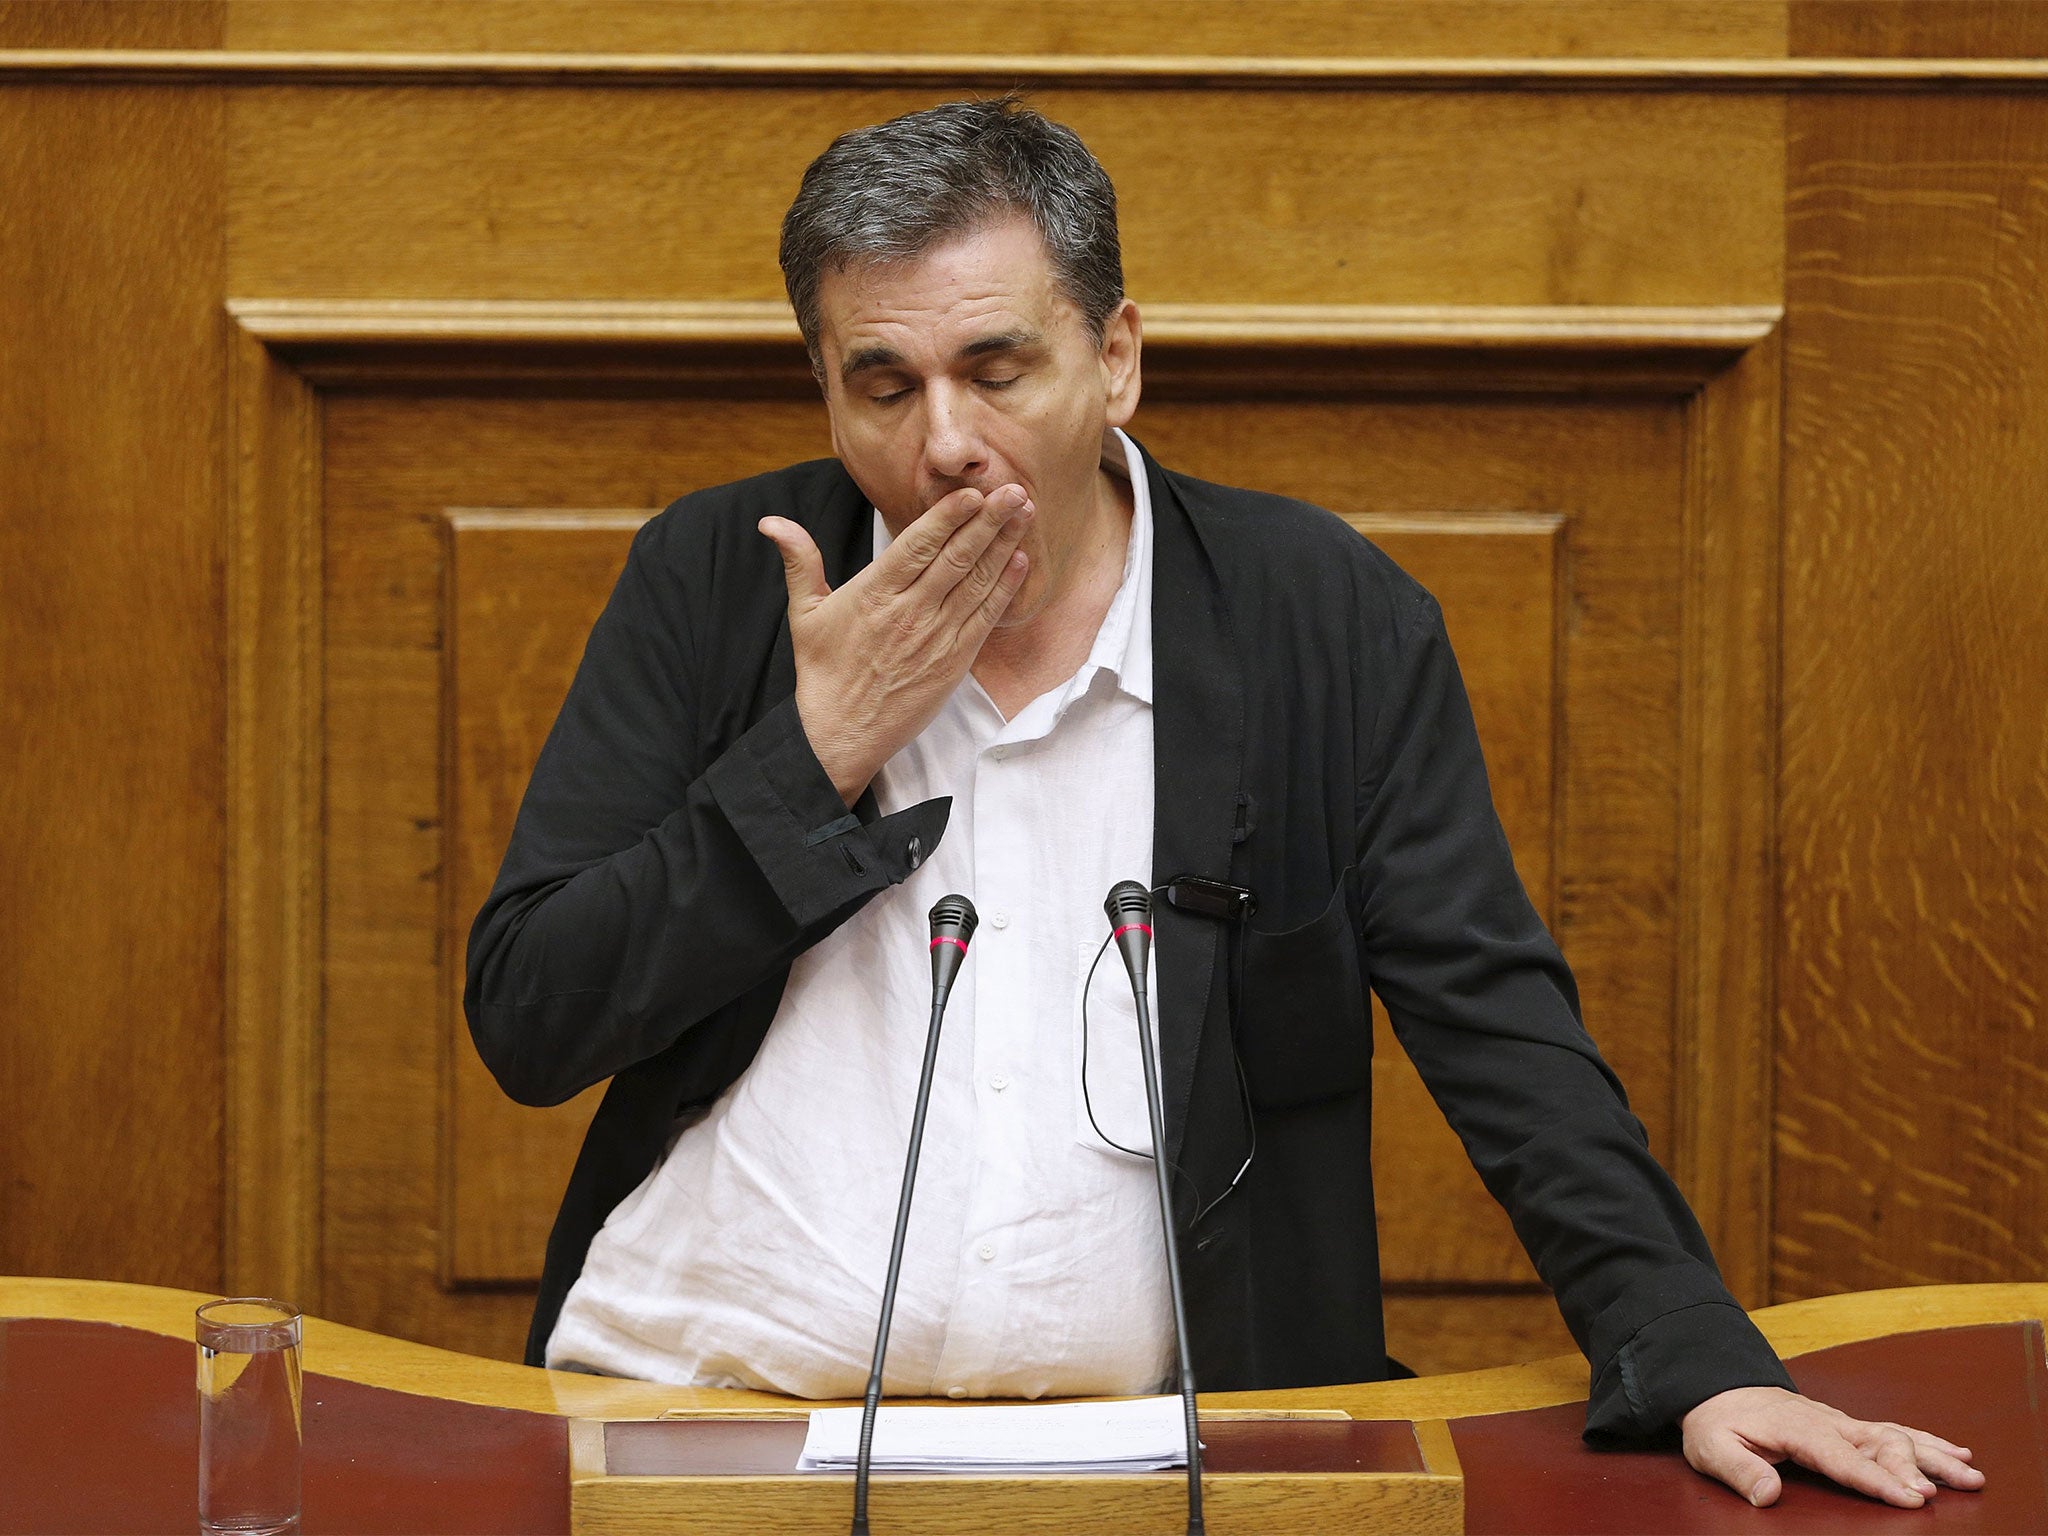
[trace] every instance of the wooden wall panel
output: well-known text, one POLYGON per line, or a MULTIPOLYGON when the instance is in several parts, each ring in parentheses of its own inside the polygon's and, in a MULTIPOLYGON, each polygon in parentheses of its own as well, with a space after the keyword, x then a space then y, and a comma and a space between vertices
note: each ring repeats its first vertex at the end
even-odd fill
POLYGON ((2033 95, 1945 100, 1905 98, 1800 102, 1793 114, 1785 484, 1785 666, 1776 1283, 1779 1296, 1928 1281, 2038 1278, 2048 1263, 2048 747, 2048 99, 2033 95))
MULTIPOLYGON (((527 1284, 585 1106, 540 1114, 498 1100, 452 1021, 462 931, 494 864, 525 769, 633 518, 549 514, 458 514, 454 573, 443 571, 438 509, 483 487, 493 501, 560 502, 579 483, 600 494, 674 472, 665 492, 786 460, 823 431, 813 402, 382 396, 333 394, 327 443, 328 740, 326 1309, 370 1326, 498 1354, 517 1350, 524 1299, 527 1284), (422 747, 451 708, 456 722, 443 779, 422 747), (447 1049, 453 1116, 436 1132, 435 1064, 447 1049), (451 882, 438 937, 420 930, 437 882, 451 882), (454 694, 430 698, 436 646, 453 645, 440 685, 454 694), (716 439, 709 410, 740 454, 682 447, 716 439), (582 576, 565 577, 564 539, 582 576)), ((1170 397, 1142 411, 1138 429, 1165 455, 1200 444, 1208 474, 1273 483, 1275 462, 1295 465, 1289 490, 1335 504, 1393 508, 1361 519, 1442 590, 1501 775, 1502 804, 1539 903, 1582 909, 1575 929, 1560 921, 1595 1010, 1615 1000, 1602 1033, 1667 1154, 1679 1062, 1675 985, 1678 584, 1685 418, 1676 402, 1507 400, 1206 403, 1170 397), (1615 741, 1600 717, 1626 711, 1628 750, 1610 773, 1615 741), (1632 845, 1626 870, 1602 846, 1632 845)), ((1550 1305, 1413 1074, 1391 1046, 1384 1055, 1382 1157, 1404 1177, 1389 1180, 1382 1220, 1391 1282, 1430 1291, 1431 1313, 1400 1346, 1425 1368, 1550 1348, 1559 1338, 1550 1305)))
POLYGON ((222 476, 224 333, 220 322, 223 112, 219 92, 16 86, 0 90, 0 936, 0 1270, 209 1287, 221 1276, 224 691, 222 476))
MULTIPOLYGON (((1039 98, 1095 140, 1124 187, 1132 289, 1146 303, 1776 303, 1792 276, 1785 346, 1784 733, 1775 722, 1774 344, 1753 349, 1720 404, 1645 400, 1616 472, 1638 508, 1683 507, 1684 556, 1626 541, 1569 577, 1563 698, 1668 642, 1693 686, 1614 698, 1682 742, 1670 765, 1636 758, 1628 729, 1564 740, 1558 919, 1576 956, 1588 915, 1678 945, 1588 1008, 1600 1017, 1678 1017, 1685 1037, 1636 1061, 1630 1033, 1609 1041, 1710 1222, 1756 1229, 1730 1247, 1746 1274, 1771 1221, 1782 1293, 2040 1271, 2044 810, 2042 477, 2043 70, 1957 89, 1913 57, 2048 55, 2043 5, 1984 0, 1669 5, 1629 0, 941 5, 938 0, 632 3, 0 4, 0 47, 1026 51, 1267 57, 1666 58, 1628 80, 1470 74, 1415 90, 1361 65, 1342 86, 1062 87, 1039 98), (1676 868, 1677 907, 1632 893, 1628 837, 1580 839, 1610 792, 1673 808, 1671 829, 1641 819, 1649 863, 1676 868), (1775 1180, 1760 1146, 1713 1158, 1712 1129, 1771 1097, 1782 1103, 1775 1180), (1842 92, 1843 71, 1772 72, 1786 49, 1805 59, 1864 54, 1904 61, 1883 90, 1842 92), (1640 575, 1660 593, 1640 635, 1624 609, 1578 599, 1640 575), (1684 87, 1685 58, 1764 61, 1684 87), (1740 1056, 1768 1021, 1782 1034, 1773 1069, 1740 1056), (1573 860, 1603 872, 1574 897, 1573 860)), ((323 483, 314 388, 248 336, 226 346, 225 299, 776 299, 771 232, 800 163, 837 128, 1003 81, 989 69, 892 91, 840 80, 605 85, 591 69, 484 87, 447 72, 408 83, 182 75, 58 85, 17 59, 0 85, 0 669, 0 921, 0 1265, 198 1283, 337 1266, 341 1298, 402 1331, 437 1329, 442 1220, 432 1117, 441 1082, 442 922, 438 524, 450 504, 649 506, 709 466, 665 410, 728 434, 730 464, 776 463, 804 430, 778 406, 731 417, 695 401, 470 398, 458 408, 327 390, 344 463, 323 483), (328 597, 387 580, 388 631, 343 604, 263 607, 280 550, 328 597), (286 762, 222 718, 298 727, 329 687, 336 758, 286 762), (277 1027, 325 1066, 286 1085, 281 1057, 223 1058, 222 1008, 238 1041, 277 1027), (317 1121, 332 1141, 325 1205, 263 1198, 272 1166, 321 1159, 317 1121), (443 475, 424 448, 370 471, 407 409, 472 473, 443 475), (317 678, 285 678, 277 656, 326 622, 340 643, 317 678), (264 541, 303 512, 328 517, 326 548, 264 541), (242 565, 224 574, 222 485, 234 479, 242 565), (264 842, 275 799, 299 792, 317 813, 264 842), (290 1126, 264 1139, 264 1083, 290 1089, 290 1126), (245 419, 240 463, 223 456, 228 410, 245 419), (315 946, 323 898, 343 922, 315 946)), ((1293 438, 1267 474, 1356 511, 1584 514, 1588 500, 1545 496, 1510 464, 1617 412, 1576 402, 1520 443, 1477 443, 1462 489, 1444 464, 1385 479, 1293 438)), ((1525 1293, 1468 1294, 1460 1311, 1396 1289, 1394 1330, 1443 1363, 1478 1337, 1551 1344, 1525 1293)), ((511 1337, 524 1298, 481 1293, 450 1342, 511 1337)), ((1148 436, 1171 449, 1168 404, 1198 415, 1200 390, 1147 404, 1148 436)), ((1261 418, 1218 409, 1176 458, 1261 418)), ((1303 391, 1350 386, 1305 352, 1303 391)))
MULTIPOLYGON (((528 774, 583 646, 644 513, 463 512, 450 519, 444 708, 449 712, 448 850, 443 870, 452 890, 442 954, 455 958, 496 872, 528 774)), ((1467 516, 1354 518, 1353 522, 1434 591, 1445 606, 1486 750, 1498 806, 1526 884, 1541 910, 1553 908, 1559 786, 1555 747, 1565 732, 1560 710, 1564 529, 1561 517, 1467 516)), ((452 1094, 444 1151, 446 1283, 536 1282, 553 1207, 549 1193, 564 1184, 597 1098, 594 1092, 543 1113, 506 1100, 477 1060, 460 1011, 461 968, 444 965, 452 1094)), ((1461 1148, 1380 1019, 1376 1132, 1383 1167, 1402 1170, 1386 1199, 1390 1280, 1527 1284, 1533 1277, 1501 1213, 1473 1177, 1461 1148)))
MULTIPOLYGON (((1468 658, 1482 730, 1522 746, 1530 739, 1500 715, 1541 711, 1546 692, 1523 666, 1499 666, 1500 633, 1478 639, 1478 621, 1530 645, 1554 610, 1560 622, 1542 651, 1555 669, 1556 805, 1540 818, 1506 781, 1503 812, 1514 815, 1518 864, 1578 975, 1588 1025, 1621 1076, 1661 1158, 1674 1160, 1675 1095, 1688 1085, 1677 1023, 1679 692, 1685 444, 1682 412, 1671 402, 1375 399, 1348 403, 1160 404, 1142 410, 1138 426, 1161 457, 1199 475, 1265 486, 1395 526, 1441 508, 1526 528, 1531 514, 1556 520, 1554 586, 1518 584, 1481 596, 1456 569, 1398 534, 1388 542, 1440 586, 1454 640, 1468 658), (1533 592, 1556 591, 1540 619, 1521 611, 1533 592)), ((1552 1302, 1381 1020, 1375 1074, 1382 1266, 1389 1289, 1389 1349, 1413 1367, 1431 1372, 1549 1354, 1571 1345, 1552 1302)))
POLYGON ((47 49, 210 49, 222 46, 228 7, 224 0, 0 0, 0 47, 47 49))
POLYGON ((2048 6, 2033 0, 1847 0, 1803 0, 1791 8, 1787 21, 1789 53, 1808 56, 1922 58, 2041 58, 2048 55, 2048 6))
MULTIPOLYGON (((1555 922, 1562 780, 1557 750, 1567 733, 1563 656, 1565 606, 1571 601, 1565 564, 1566 526, 1563 517, 1466 514, 1433 518, 1358 516, 1350 520, 1438 598, 1464 673, 1500 816, 1524 883, 1545 920, 1555 922)), ((1384 1283, 1428 1292, 1442 1314, 1465 1311, 1460 1301, 1443 1299, 1444 1287, 1507 1286, 1534 1289, 1534 1272, 1503 1213, 1476 1178, 1463 1149, 1391 1032, 1383 1008, 1374 1010, 1373 1133, 1384 1283)), ((1415 1369, 1446 1370, 1430 1339, 1402 1338, 1395 1353, 1415 1369)), ((1491 1353, 1503 1360, 1504 1341, 1488 1338, 1491 1353)))
MULTIPOLYGON (((822 411, 811 401, 733 400, 703 394, 662 399, 332 393, 328 398, 325 483, 327 708, 324 1311, 387 1332, 487 1354, 517 1356, 531 1306, 530 1289, 444 1291, 443 1070, 451 966, 459 969, 444 892, 442 639, 446 513, 458 506, 614 507, 659 505, 680 491, 829 452, 822 411)), ((550 1222, 560 1185, 528 1192, 527 1229, 550 1222)), ((541 1123, 548 1113, 504 1106, 491 1124, 541 1123)))
POLYGON ((452 513, 446 524, 442 694, 444 759, 442 884, 446 892, 441 953, 445 1006, 443 1071, 449 1096, 443 1112, 442 1283, 536 1282, 554 1211, 546 1192, 564 1189, 601 1088, 544 1111, 518 1106, 499 1089, 475 1052, 461 1004, 468 930, 495 881, 530 773, 583 653, 585 639, 603 607, 647 512, 466 511, 452 513))
POLYGON ((540 0, 230 0, 228 46, 238 48, 493 51, 1004 53, 1438 57, 1461 56, 1767 56, 1783 52, 1786 6, 1776 0, 1540 0, 1264 0, 1249 6, 1220 0, 1032 0, 1029 4, 963 5, 954 0, 612 0, 597 6, 540 0))
MULTIPOLYGON (((1128 285, 1139 302, 1469 304, 1775 303, 1780 285, 1781 102, 1658 93, 1040 91, 1033 101, 1096 144, 1118 185, 1128 285)), ((235 292, 266 297, 780 299, 775 253, 778 225, 805 165, 841 130, 970 92, 751 88, 534 90, 526 87, 409 89, 251 87, 234 95, 235 168, 228 254, 235 292)))
POLYGON ((1266 488, 1351 512, 1409 516, 1440 512, 1552 515, 1568 519, 1571 573, 1566 602, 1563 691, 1572 724, 1564 737, 1555 930, 1580 979, 1587 1019, 1630 1090, 1660 1152, 1669 1155, 1674 1067, 1669 1029, 1674 997, 1681 551, 1684 457, 1682 414, 1668 401, 1616 402, 1594 410, 1572 401, 1443 402, 1159 404, 1145 406, 1139 425, 1160 457, 1205 477, 1251 479, 1266 488))

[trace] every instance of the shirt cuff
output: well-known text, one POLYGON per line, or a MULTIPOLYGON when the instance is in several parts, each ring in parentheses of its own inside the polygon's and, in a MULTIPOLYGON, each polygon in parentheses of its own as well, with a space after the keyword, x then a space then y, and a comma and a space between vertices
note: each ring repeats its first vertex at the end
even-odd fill
POLYGON ((950 816, 951 797, 937 797, 884 817, 870 789, 850 814, 803 730, 793 698, 776 706, 712 764, 705 774, 706 786, 800 930, 824 922, 853 903, 906 878, 936 849, 950 816))

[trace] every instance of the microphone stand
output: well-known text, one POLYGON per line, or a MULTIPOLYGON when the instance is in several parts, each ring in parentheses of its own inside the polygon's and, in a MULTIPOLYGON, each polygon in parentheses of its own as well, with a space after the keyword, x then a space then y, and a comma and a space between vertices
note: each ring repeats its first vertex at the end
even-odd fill
POLYGON ((1184 1296, 1165 1154, 1166 1139, 1148 996, 1147 963, 1152 937, 1150 892, 1135 881, 1123 881, 1113 887, 1105 902, 1105 910, 1132 983, 1153 1146, 1153 1158, 1168 1270, 1186 1431, 1188 1474, 1188 1536, 1203 1536, 1201 1469, 1196 1389, 1191 1363, 1184 1296))
POLYGON ((945 1007, 954 977, 965 958, 968 941, 979 922, 974 907, 967 897, 955 894, 945 897, 931 909, 933 988, 933 1002, 890 1253, 871 1370, 866 1389, 858 1445, 852 1536, 870 1536, 867 1512, 873 1438, 883 1382, 885 1360, 916 1175, 945 1007))

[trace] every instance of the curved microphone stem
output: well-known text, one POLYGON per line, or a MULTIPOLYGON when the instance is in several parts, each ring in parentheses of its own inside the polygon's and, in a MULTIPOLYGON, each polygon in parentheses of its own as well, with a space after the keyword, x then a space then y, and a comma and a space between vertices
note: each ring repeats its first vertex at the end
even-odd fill
POLYGON ((932 909, 933 1000, 886 1277, 871 1368, 864 1399, 858 1446, 854 1508, 851 1527, 852 1536, 869 1536, 868 1501, 873 1437, 883 1382, 885 1360, 920 1151, 947 998, 978 919, 971 902, 961 895, 947 896, 932 909))
POLYGON ((1149 1007, 1147 966, 1151 937, 1150 892, 1135 882, 1122 882, 1112 890, 1104 906, 1132 982, 1153 1147, 1153 1159, 1167 1263, 1186 1431, 1188 1471, 1188 1536, 1202 1536, 1205 1531, 1202 1506, 1200 1445, 1195 1378, 1192 1370, 1185 1304, 1165 1154, 1166 1140, 1154 1038, 1149 1007))

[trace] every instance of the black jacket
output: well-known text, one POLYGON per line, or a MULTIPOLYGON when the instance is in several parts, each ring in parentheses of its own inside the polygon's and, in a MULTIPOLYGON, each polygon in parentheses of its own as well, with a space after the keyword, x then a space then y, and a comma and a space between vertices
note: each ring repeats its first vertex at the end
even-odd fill
MULTIPOLYGON (((1551 1289, 1593 1369, 1587 1434, 1632 1439, 1665 1429, 1693 1404, 1731 1385, 1790 1385, 1782 1365, 1723 1287, 1698 1227, 1579 1020, 1574 980, 1523 891, 1495 814, 1466 697, 1435 601, 1366 540, 1315 507, 1166 473, 1147 457, 1154 513, 1155 883, 1195 874, 1251 888, 1259 906, 1246 932, 1163 905, 1155 920, 1168 1153, 1187 1173, 1177 1190, 1195 1369, 1206 1390, 1270 1388, 1380 1379, 1386 1364, 1372 1186, 1369 987, 1551 1289), (1246 1150, 1232 1037, 1256 1108, 1257 1155, 1240 1188, 1192 1230, 1193 1191, 1221 1191, 1246 1150)), ((552 1105, 610 1076, 553 1231, 527 1354, 536 1365, 595 1232, 660 1159, 679 1113, 714 1099, 745 1069, 772 1022, 792 960, 909 870, 942 837, 950 802, 940 798, 882 818, 870 793, 849 817, 798 726, 781 562, 754 525, 771 512, 809 529, 836 587, 868 562, 873 515, 851 477, 827 459, 687 496, 641 530, 532 776, 501 874, 471 933, 465 1006, 481 1057, 515 1100, 552 1105)))

